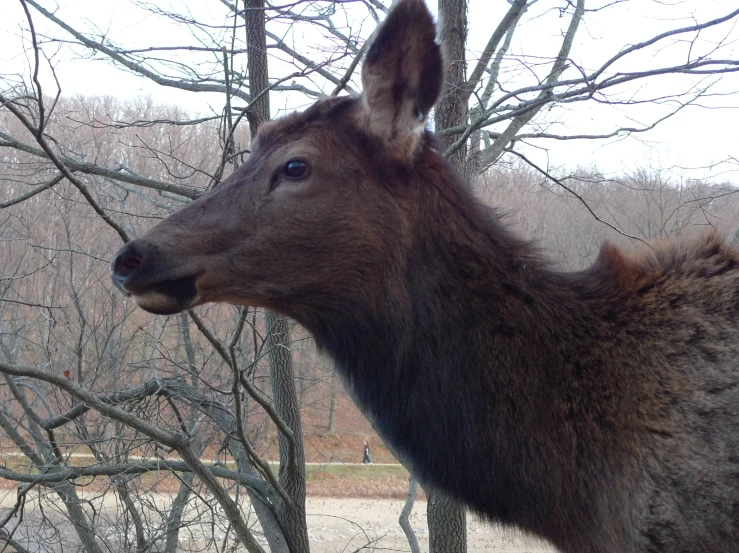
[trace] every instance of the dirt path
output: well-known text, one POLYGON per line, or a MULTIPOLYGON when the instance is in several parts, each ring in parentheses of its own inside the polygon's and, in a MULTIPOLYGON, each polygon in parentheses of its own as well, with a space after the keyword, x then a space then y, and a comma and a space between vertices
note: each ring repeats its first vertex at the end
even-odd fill
MULTIPOLYGON (((307 519, 312 553, 349 553, 357 551, 384 551, 409 552, 408 542, 397 522, 404 501, 383 499, 341 499, 314 497, 307 500, 307 519)), ((15 536, 28 550, 36 553, 74 549, 80 542, 53 493, 50 497, 56 507, 50 509, 48 502, 43 516, 36 500, 30 499, 24 512, 23 521, 15 536), (46 525, 42 521, 42 516, 48 517, 46 525)), ((554 550, 537 540, 523 537, 519 533, 480 522, 473 516, 468 516, 468 553, 494 552, 501 553, 554 553, 554 550)), ((215 552, 208 537, 212 536, 219 540, 223 539, 222 528, 212 529, 207 511, 200 515, 190 512, 187 517, 194 521, 180 534, 181 551, 215 552)), ((112 521, 118 508, 111 494, 100 495, 82 492, 82 496, 94 505, 100 517, 96 525, 96 531, 102 539, 115 548, 119 536, 112 521)), ((428 551, 428 533, 426 525, 426 502, 418 500, 410 519, 422 551, 428 551)), ((172 498, 171 494, 147 494, 146 503, 166 511, 172 498)), ((0 495, 0 515, 6 515, 15 502, 14 490, 1 490, 0 495)), ((266 545, 262 535, 257 540, 266 545)))
MULTIPOLYGON (((385 500, 312 498, 307 501, 307 516, 312 553, 334 553, 355 551, 370 542, 379 550, 392 551, 409 551, 407 541, 398 523, 398 517, 403 505, 402 501, 385 500)), ((468 553, 498 552, 513 553, 554 553, 553 549, 535 539, 524 537, 519 533, 480 522, 471 514, 468 518, 468 553)), ((422 551, 428 551, 428 532, 426 528, 426 502, 417 501, 411 519, 411 523, 416 533, 422 551)))

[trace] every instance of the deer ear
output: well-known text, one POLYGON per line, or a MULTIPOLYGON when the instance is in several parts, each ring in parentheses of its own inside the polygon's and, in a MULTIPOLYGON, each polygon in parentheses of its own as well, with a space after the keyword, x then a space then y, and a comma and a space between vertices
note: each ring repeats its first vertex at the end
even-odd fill
POLYGON ((395 157, 411 158, 423 132, 426 118, 440 95, 442 84, 442 57, 440 48, 435 41, 435 24, 424 0, 400 0, 393 7, 378 32, 367 54, 362 73, 364 117, 369 132, 381 138, 395 157))

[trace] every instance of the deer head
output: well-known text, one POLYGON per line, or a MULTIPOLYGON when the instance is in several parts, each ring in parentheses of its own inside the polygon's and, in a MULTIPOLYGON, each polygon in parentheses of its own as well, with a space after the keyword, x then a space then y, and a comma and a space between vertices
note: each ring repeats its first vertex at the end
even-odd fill
POLYGON ((411 229, 419 190, 418 168, 433 155, 430 135, 425 130, 425 120, 441 92, 442 60, 433 22, 423 0, 402 0, 392 9, 369 49, 362 71, 363 94, 358 98, 333 98, 316 103, 307 110, 264 124, 253 141, 251 157, 229 179, 123 247, 110 267, 114 284, 147 311, 160 314, 174 313, 207 302, 224 302, 266 307, 296 317, 315 308, 342 309, 357 302, 375 302, 380 294, 388 294, 388 274, 404 269, 403 244, 412 239, 411 229))

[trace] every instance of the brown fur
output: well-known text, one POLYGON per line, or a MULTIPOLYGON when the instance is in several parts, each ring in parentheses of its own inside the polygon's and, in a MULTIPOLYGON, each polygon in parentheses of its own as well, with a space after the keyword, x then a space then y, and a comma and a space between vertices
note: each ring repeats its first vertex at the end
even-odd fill
POLYGON ((250 159, 232 178, 125 247, 113 263, 114 282, 147 310, 168 314, 212 300, 264 306, 293 317, 305 326, 334 361, 359 405, 424 483, 441 488, 488 518, 540 535, 570 553, 728 553, 738 550, 739 523, 739 255, 717 235, 665 244, 646 254, 631 257, 606 244, 592 267, 572 274, 553 270, 531 245, 513 236, 495 212, 480 204, 435 149, 432 135, 418 131, 417 105, 424 116, 439 93, 440 79, 427 78, 441 67, 430 16, 421 0, 400 0, 369 52, 363 99, 335 98, 270 124, 259 133, 250 159), (307 161, 311 172, 294 180, 285 175, 288 160, 307 161), (405 52, 425 53, 398 62, 396 45, 411 42, 405 52), (418 100, 418 74, 431 83, 418 100), (411 147, 394 139, 412 137, 411 147))

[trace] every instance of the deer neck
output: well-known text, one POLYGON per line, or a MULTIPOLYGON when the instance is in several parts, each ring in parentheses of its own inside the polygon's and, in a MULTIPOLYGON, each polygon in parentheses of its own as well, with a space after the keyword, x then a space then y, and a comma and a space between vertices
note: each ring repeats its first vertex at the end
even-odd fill
MULTIPOLYGON (((504 229, 494 213, 480 204, 464 189, 457 190, 457 197, 447 191, 431 198, 419 212, 416 230, 406 261, 396 265, 395 273, 385 276, 386 285, 375 305, 353 305, 351 312, 327 311, 322 321, 311 329, 321 347, 331 355, 355 399, 385 439, 407 460, 420 477, 441 485, 447 477, 452 488, 465 488, 464 474, 439 476, 443 471, 439 448, 455 452, 464 463, 488 463, 497 454, 470 443, 469 437, 484 427, 505 439, 510 433, 505 427, 516 424, 516 403, 526 404, 560 376, 552 361, 573 356, 561 350, 583 335, 591 315, 566 276, 550 271, 529 246, 504 229)), ((577 347, 588 348, 584 340, 577 347)), ((531 416, 551 416, 543 412, 531 416)))

